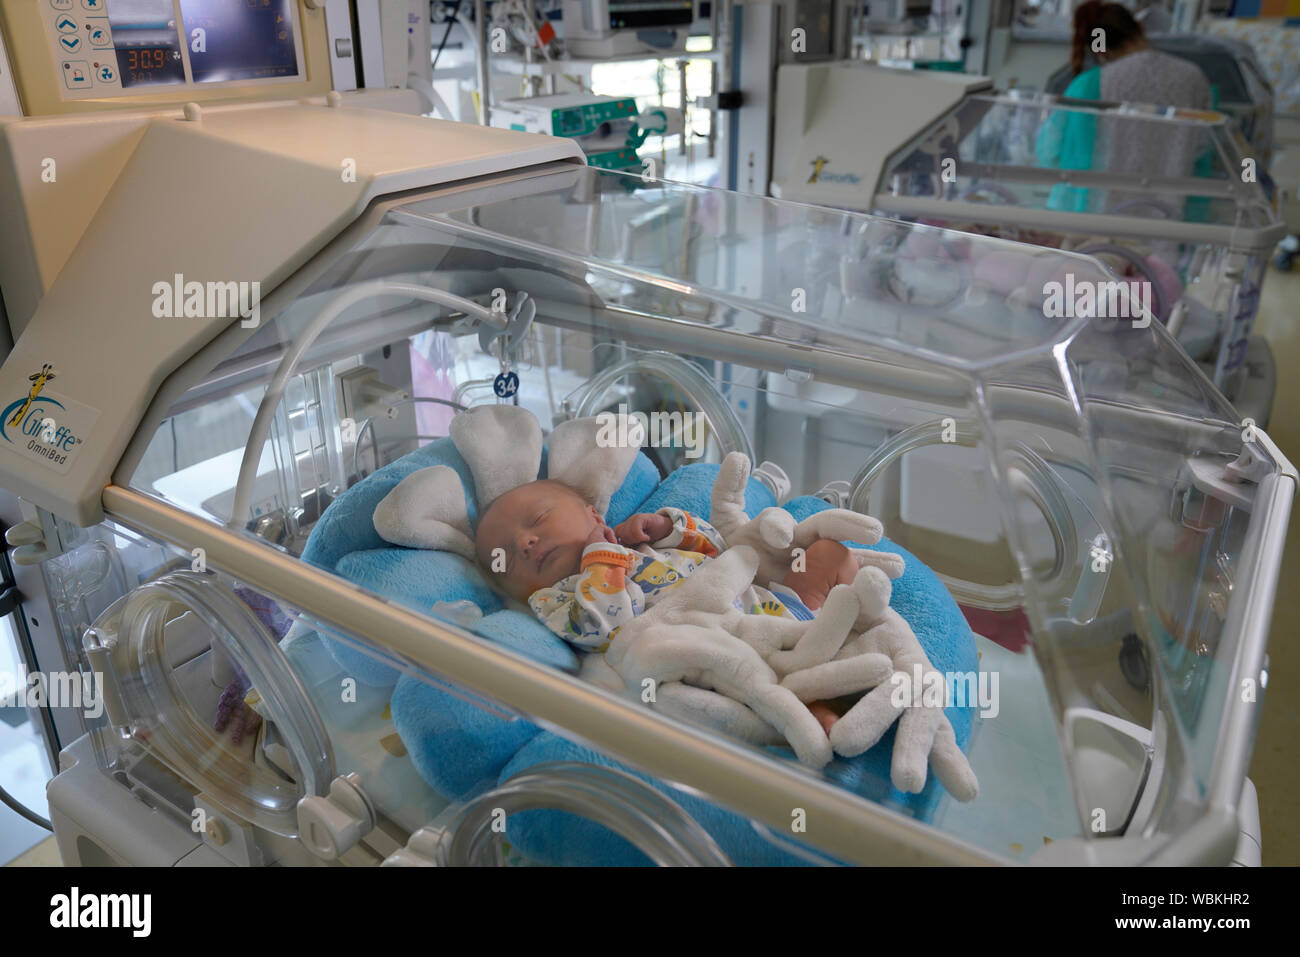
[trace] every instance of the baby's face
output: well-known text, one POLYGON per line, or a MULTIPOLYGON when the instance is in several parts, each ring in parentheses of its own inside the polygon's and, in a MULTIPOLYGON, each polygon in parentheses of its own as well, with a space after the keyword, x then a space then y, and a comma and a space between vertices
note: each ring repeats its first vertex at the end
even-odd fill
POLYGON ((583 549, 603 523, 597 511, 572 490, 557 482, 540 480, 515 488, 494 501, 480 520, 476 533, 476 553, 480 565, 508 595, 525 602, 531 594, 579 571, 583 549), (497 571, 503 559, 506 571, 497 571), (499 547, 504 553, 493 554, 499 547))

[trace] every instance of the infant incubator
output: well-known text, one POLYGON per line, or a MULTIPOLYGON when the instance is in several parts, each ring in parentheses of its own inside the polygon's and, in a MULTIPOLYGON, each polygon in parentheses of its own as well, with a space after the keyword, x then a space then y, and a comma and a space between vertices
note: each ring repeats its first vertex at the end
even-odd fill
MULTIPOLYGON (((37 357, 55 366, 52 395, 70 406, 104 396, 91 435, 116 423, 111 382, 128 371, 158 385, 143 407, 128 409, 108 487, 80 495, 17 453, 3 456, 4 484, 41 508, 45 580, 68 659, 104 677, 105 715, 65 751, 48 795, 64 861, 87 863, 872 863, 969 862, 1226 863, 1237 857, 1253 794, 1246 776, 1265 677, 1265 647, 1295 473, 1264 432, 1243 422, 1160 324, 1047 315, 1043 277, 1101 283, 1113 277, 1088 255, 586 168, 556 156, 429 186, 382 189, 312 252, 266 264, 259 321, 224 320, 187 353, 92 372, 50 349, 48 300, 70 304, 77 284, 109 283, 84 294, 133 305, 132 331, 207 320, 149 315, 151 297, 108 269, 62 275, 3 368, 11 392, 37 357), (379 496, 414 468, 458 462, 446 437, 453 415, 498 402, 530 409, 544 428, 621 408, 657 426, 619 494, 629 512, 698 497, 724 455, 740 450, 757 466, 748 492, 755 505, 845 506, 879 518, 910 564, 944 586, 914 630, 967 648, 983 694, 965 704, 960 736, 982 788, 976 801, 958 805, 931 779, 920 796, 897 793, 877 767, 842 760, 813 773, 781 750, 737 742, 585 681, 576 655, 562 644, 493 630, 501 604, 463 558, 381 542, 371 517, 379 496), (936 247, 967 280, 944 295, 915 293, 906 276, 934 275, 936 247), (977 534, 945 535, 945 515, 975 516, 977 534), (985 282, 976 266, 993 255, 1011 282, 985 282)), ((290 106, 296 123, 332 109, 290 106)))
MULTIPOLYGON (((1098 256, 1119 275, 1140 283, 1153 311, 1244 417, 1267 424, 1276 377, 1266 341, 1250 335, 1268 260, 1286 230, 1278 214, 1278 194, 1267 172, 1267 149, 1247 142, 1229 114, 1158 106, 1078 100, 1017 90, 994 92, 983 78, 922 76, 855 64, 821 64, 783 68, 778 131, 784 137, 774 164, 773 193, 793 200, 868 211, 1098 256), (864 127, 873 131, 871 150, 854 150, 849 138, 864 127)), ((949 253, 937 247, 928 253, 938 269, 894 280, 911 287, 913 296, 937 299, 961 295, 970 277, 961 267, 943 268, 949 253)), ((980 260, 980 279, 1010 289, 1015 277, 1002 278, 997 256, 980 260)))
MULTIPOLYGON (((1111 863, 1218 864, 1259 860, 1254 791, 1246 776, 1267 671, 1266 644, 1296 473, 1260 427, 1235 410, 1147 309, 1106 319, 1057 308, 1051 290, 1108 289, 1116 277, 1089 253, 589 169, 571 140, 423 119, 409 89, 335 90, 328 25, 320 4, 222 8, 277 39, 262 70, 235 59, 220 70, 185 44, 184 5, 167 71, 76 75, 59 51, 58 27, 27 4, 0 10, 25 117, 0 116, 0 284, 12 345, 0 370, 0 505, 23 600, 22 626, 45 667, 83 672, 103 709, 48 708, 61 752, 46 796, 66 864, 202 865, 1111 863), (608 497, 608 522, 672 506, 709 521, 715 477, 740 452, 753 466, 735 509, 808 521, 838 508, 879 519, 888 540, 857 543, 898 557, 889 604, 946 684, 938 703, 978 782, 978 795, 958 803, 936 777, 894 785, 906 714, 867 751, 813 768, 780 744, 728 736, 709 717, 724 697, 693 686, 697 712, 668 714, 652 688, 611 685, 596 654, 582 656, 524 609, 508 605, 464 554, 384 537, 375 510, 433 466, 471 537, 488 481, 531 448, 527 475, 584 477, 566 437, 608 413, 647 425, 608 497), (497 443, 487 467, 458 441, 467 424, 496 416, 535 420, 531 439, 497 443)), ((1189 237, 1192 275, 1220 265, 1228 301, 1245 308, 1243 249, 1222 234, 1252 236, 1267 212, 1233 185, 1225 165, 1207 219, 1141 238, 1189 237)), ((897 166, 896 214, 957 218, 925 166, 897 166)), ((992 100, 957 125, 964 164, 989 159, 965 148, 992 100)), ((843 186, 844 153, 825 153, 814 169, 843 186)), ((957 164, 960 189, 985 187, 986 170, 957 164)), ((126 20, 117 56, 132 63, 126 20)))

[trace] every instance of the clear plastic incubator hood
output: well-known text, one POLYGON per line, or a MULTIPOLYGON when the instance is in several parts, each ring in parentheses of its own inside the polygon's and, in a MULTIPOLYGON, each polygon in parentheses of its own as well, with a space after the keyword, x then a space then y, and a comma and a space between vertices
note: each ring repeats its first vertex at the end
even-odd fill
POLYGON ((1120 274, 1141 279, 1150 290, 1152 311, 1241 410, 1250 401, 1241 394, 1250 361, 1266 361, 1247 354, 1268 260, 1284 233, 1266 157, 1250 146, 1227 114, 1129 104, 1098 103, 1016 92, 972 95, 887 163, 873 207, 877 211, 1099 256, 1120 274), (951 156, 951 176, 934 166, 951 156))
MULTIPOLYGON (((1121 276, 1140 282, 1150 309, 1244 416, 1266 426, 1275 384, 1273 360, 1264 339, 1250 336, 1269 257, 1286 230, 1278 211, 1279 196, 1267 172, 1267 154, 1248 143, 1226 113, 1093 100, 1078 100, 1024 91, 992 92, 980 78, 927 76, 855 64, 836 63, 782 68, 773 194, 792 200, 864 211, 1096 256, 1121 276), (861 129, 872 129, 871 143, 861 146, 861 129)), ((1016 275, 1002 276, 997 258, 984 261, 978 278, 1005 290, 1016 286, 1016 275)), ((956 261, 941 278, 955 290, 969 278, 956 261)))
MULTIPOLYGON (((1147 863, 1220 864, 1232 861, 1265 675, 1265 647, 1296 474, 1264 432, 1244 423, 1160 324, 1144 314, 1102 320, 1052 307, 1067 288, 1114 296, 1114 276, 1087 255, 539 160, 531 166, 376 196, 307 255, 264 263, 259 320, 158 317, 155 301, 189 294, 83 258, 61 274, 2 370, 6 396, 26 396, 32 371, 54 367, 43 395, 73 410, 80 445, 62 464, 13 449, 48 437, 6 434, 0 480, 41 509, 43 568, 69 658, 103 676, 106 714, 69 750, 48 793, 65 860, 161 863, 160 855, 236 863, 1147 863), (596 681, 592 665, 518 609, 511 612, 464 557, 387 543, 375 533, 374 505, 406 473, 442 462, 471 480, 448 437, 454 417, 497 402, 530 409, 543 427, 622 408, 659 425, 609 507, 627 514, 693 494, 705 505, 716 465, 735 450, 751 458, 750 506, 789 505, 800 517, 831 504, 876 516, 907 562, 893 600, 941 672, 965 661, 978 696, 948 709, 981 791, 959 804, 930 773, 920 793, 896 791, 889 777, 891 734, 865 754, 811 771, 780 746, 748 744, 596 681), (94 343, 50 336, 53 306, 95 300, 142 346, 109 366, 75 358, 94 343), (171 323, 194 329, 189 354, 143 347, 171 323), (119 383, 145 383, 146 402, 132 407, 119 383)), ((211 268, 164 268, 157 279, 239 279, 221 263, 257 216, 239 225, 217 219, 176 256, 211 268)))

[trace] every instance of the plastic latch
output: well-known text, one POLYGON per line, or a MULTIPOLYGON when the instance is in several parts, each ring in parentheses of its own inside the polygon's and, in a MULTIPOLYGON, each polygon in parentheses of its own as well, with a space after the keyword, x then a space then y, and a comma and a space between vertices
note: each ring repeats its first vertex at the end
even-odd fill
POLYGON ((1250 446, 1246 444, 1236 460, 1226 465, 1224 471, 1229 478, 1238 481, 1249 481, 1257 484, 1272 471, 1272 466, 1252 450, 1250 446))
POLYGON ((512 355, 528 332, 536 314, 536 303, 524 292, 520 292, 514 307, 506 318, 504 327, 493 327, 485 323, 479 326, 479 344, 484 353, 492 355, 492 343, 498 339, 503 339, 500 356, 512 355))
POLYGON ((405 847, 399 849, 384 860, 380 866, 405 866, 426 867, 437 866, 437 849, 444 833, 441 828, 426 826, 415 831, 410 837, 405 847))
MULTIPOLYGON (((1192 476, 1192 485, 1205 495, 1247 512, 1251 510, 1255 495, 1255 486, 1243 483, 1238 476, 1230 471, 1231 465, 1225 466, 1197 457, 1187 459, 1187 464, 1192 476)), ((1243 450, 1243 455, 1247 455, 1249 450, 1243 450)))
POLYGON ((5 534, 5 540, 12 548, 10 555, 12 562, 21 565, 36 565, 63 552, 57 546, 59 539, 51 516, 42 510, 38 516, 10 527, 5 534), (55 543, 55 547, 51 548, 51 543, 55 543))
POLYGON ((770 461, 764 461, 752 471, 753 477, 760 481, 774 493, 778 505, 782 504, 787 500, 792 489, 792 483, 787 474, 777 465, 770 461))
POLYGON ((827 502, 837 508, 845 508, 852 491, 849 482, 842 480, 836 480, 826 484, 822 489, 817 492, 815 497, 827 502))
POLYGON ((92 628, 86 631, 83 637, 83 646, 93 676, 97 676, 105 715, 110 725, 118 729, 125 729, 131 724, 127 709, 121 697, 115 671, 112 666, 111 659, 117 643, 115 639, 92 628))
POLYGON ((360 779, 354 772, 336 778, 331 782, 328 796, 311 796, 300 799, 297 806, 299 838, 312 853, 325 860, 336 859, 355 845, 375 827, 375 812, 360 785, 360 779))

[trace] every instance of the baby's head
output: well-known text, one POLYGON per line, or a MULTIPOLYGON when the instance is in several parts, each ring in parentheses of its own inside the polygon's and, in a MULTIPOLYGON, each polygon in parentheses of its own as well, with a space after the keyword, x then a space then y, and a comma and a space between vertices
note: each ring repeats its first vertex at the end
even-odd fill
POLYGON ((524 602, 535 591, 552 585, 580 570, 582 552, 588 543, 600 539, 613 540, 597 510, 572 489, 556 480, 537 480, 518 487, 498 497, 480 517, 475 536, 475 548, 478 562, 495 584, 512 597, 524 602), (496 548, 503 549, 495 563, 493 553, 496 548), (505 562, 505 572, 493 570, 501 567, 501 559, 505 562))

